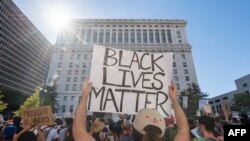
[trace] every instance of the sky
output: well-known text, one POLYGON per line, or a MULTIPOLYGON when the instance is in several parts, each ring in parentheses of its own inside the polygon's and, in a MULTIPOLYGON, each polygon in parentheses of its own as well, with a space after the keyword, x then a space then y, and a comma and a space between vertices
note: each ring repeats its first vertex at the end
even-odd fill
POLYGON ((55 43, 58 32, 52 25, 48 23, 47 17, 51 15, 50 10, 62 7, 71 14, 69 18, 76 19, 94 19, 96 18, 109 19, 107 18, 116 19, 184 19, 188 21, 186 28, 189 42, 192 46, 192 53, 199 85, 202 91, 208 93, 210 98, 212 97, 232 91, 236 89, 234 80, 244 76, 250 73, 250 7, 250 0, 13 0, 14 2, 21 10, 52 44, 55 43))

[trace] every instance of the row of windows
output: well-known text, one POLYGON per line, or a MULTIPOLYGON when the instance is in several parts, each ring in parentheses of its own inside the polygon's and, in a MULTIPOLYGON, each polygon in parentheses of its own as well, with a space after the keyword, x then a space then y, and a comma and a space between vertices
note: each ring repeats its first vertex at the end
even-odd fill
POLYGON ((79 82, 77 81, 83 82, 85 79, 85 77, 73 77, 75 78, 72 77, 67 77, 66 82, 71 82, 71 78, 74 79, 72 81, 75 82, 79 82))
MULTIPOLYGON (((79 75, 80 74, 80 70, 76 70, 75 69, 74 74, 73 73, 72 74, 73 70, 68 70, 68 73, 66 74, 70 75, 79 75)), ((86 75, 87 71, 85 70, 81 70, 81 74, 84 75, 86 75)), ((60 75, 61 74, 61 70, 57 70, 57 74, 60 75)))
MULTIPOLYGON (((174 69, 173 72, 173 74, 178 74, 178 73, 177 69, 174 69)), ((187 69, 182 70, 184 71, 184 74, 188 74, 189 73, 187 69)))
MULTIPOLYGON (((159 27, 163 27, 161 28, 166 27, 170 27, 170 25, 156 25, 158 24, 154 25, 147 25, 149 24, 145 25, 146 24, 142 25, 102 25, 104 24, 98 25, 97 24, 95 25, 91 24, 87 25, 85 24, 80 25, 83 27, 138 27, 136 28, 140 27, 138 28, 143 27, 157 27, 155 28, 159 27)), ((177 25, 174 26, 177 28, 181 27, 183 26, 177 25)))
MULTIPOLYGON (((81 59, 82 55, 81 54, 77 54, 75 57, 75 54, 72 54, 70 58, 71 59, 77 58, 75 59, 79 60, 82 59, 82 57, 81 59)), ((83 56, 83 59, 89 59, 88 58, 88 54, 84 54, 83 56)), ((62 53, 59 57, 60 60, 64 58, 64 56, 62 53)))
MULTIPOLYGON (((63 113, 67 112, 66 109, 66 105, 62 105, 61 113, 62 112, 63 113)), ((74 105, 70 105, 69 110, 68 112, 72 113, 74 109, 74 105)))
MULTIPOLYGON (((187 67, 187 62, 182 62, 182 66, 185 67, 187 67)), ((177 63, 175 62, 173 62, 173 67, 176 67, 177 65, 177 63)))
MULTIPOLYGON (((125 30, 119 29, 110 29, 112 30, 106 29, 107 30, 101 29, 100 30, 94 29, 82 29, 80 35, 74 37, 74 43, 101 43, 173 43, 171 30, 167 30, 161 29, 162 30, 154 29, 148 29, 150 30, 142 29, 144 30, 138 29, 123 29, 125 30)), ((180 30, 176 32, 178 43, 182 43, 181 34, 180 30)))
POLYGON ((71 88, 71 85, 70 84, 66 84, 65 87, 65 91, 70 91, 70 89, 71 89, 72 91, 81 91, 82 87, 82 84, 79 85, 79 88, 81 88, 77 90, 77 85, 79 84, 74 84, 72 85, 72 89, 71 88))
MULTIPOLYGON (((179 81, 179 77, 178 76, 174 76, 174 80, 177 81, 179 81)), ((185 76, 185 80, 187 81, 191 81, 190 80, 189 76, 185 76)))
MULTIPOLYGON (((176 86, 178 90, 180 90, 180 86, 179 83, 176 83, 176 86)), ((187 86, 187 88, 191 88, 191 84, 186 84, 187 86)))

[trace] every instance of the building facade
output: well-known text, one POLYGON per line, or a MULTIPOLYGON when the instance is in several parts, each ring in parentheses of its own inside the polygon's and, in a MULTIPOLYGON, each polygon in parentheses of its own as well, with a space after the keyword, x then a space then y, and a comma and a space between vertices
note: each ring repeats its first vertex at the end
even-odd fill
POLYGON ((0 3, 0 90, 7 89, 12 89, 28 94, 32 94, 37 86, 45 82, 47 75, 52 54, 49 41, 42 35, 39 31, 11 0, 1 0, 0 3))
POLYGON ((83 82, 85 78, 89 76, 91 58, 92 54, 92 47, 96 44, 116 48, 141 52, 161 53, 164 52, 174 52, 173 73, 173 79, 178 87, 179 91, 186 89, 191 86, 192 83, 198 83, 197 81, 195 69, 192 55, 191 46, 188 41, 185 25, 188 23, 184 20, 142 19, 84 19, 82 20, 73 20, 70 26, 63 31, 61 33, 58 37, 54 50, 50 67, 49 75, 47 80, 57 73, 60 76, 57 82, 58 101, 61 108, 59 111, 58 116, 64 116, 65 113, 74 113, 79 101, 83 82))
POLYGON ((209 99, 209 103, 212 107, 213 112, 215 113, 219 113, 219 112, 222 108, 223 102, 224 100, 228 100, 229 104, 231 105, 233 101, 232 101, 234 97, 235 94, 246 93, 250 94, 250 74, 247 75, 235 80, 236 90, 234 90, 230 92, 214 97, 209 99))

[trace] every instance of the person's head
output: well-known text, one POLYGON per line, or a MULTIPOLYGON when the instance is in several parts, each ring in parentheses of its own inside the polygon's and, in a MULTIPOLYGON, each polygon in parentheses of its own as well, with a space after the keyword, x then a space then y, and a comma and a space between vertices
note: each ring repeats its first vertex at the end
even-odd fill
POLYGON ((13 117, 13 124, 16 125, 20 125, 21 121, 21 117, 20 116, 17 116, 13 117))
POLYGON ((36 141, 37 140, 37 136, 33 133, 35 132, 29 131, 27 131, 23 133, 19 136, 18 141, 36 141))
POLYGON ((213 118, 208 116, 203 116, 199 117, 198 121, 199 125, 199 129, 201 133, 202 136, 204 136, 204 134, 208 133, 212 133, 214 130, 215 126, 215 122, 213 118))
POLYGON ((171 127, 175 126, 174 125, 174 116, 172 115, 170 116, 166 118, 165 117, 166 126, 171 127))
POLYGON ((157 141, 162 139, 160 138, 163 137, 165 131, 165 127, 166 128, 164 119, 159 112, 153 109, 150 109, 146 108, 141 110, 137 113, 137 115, 133 123, 134 129, 138 132, 143 135, 143 141, 148 141, 153 140, 157 141))
POLYGON ((73 124, 73 118, 68 117, 64 119, 67 126, 69 126, 73 124))
POLYGON ((98 119, 96 119, 90 128, 90 131, 94 133, 96 133, 102 131, 105 126, 105 124, 98 119))
POLYGON ((61 118, 57 118, 56 117, 55 122, 57 125, 62 125, 63 123, 62 119, 61 118))

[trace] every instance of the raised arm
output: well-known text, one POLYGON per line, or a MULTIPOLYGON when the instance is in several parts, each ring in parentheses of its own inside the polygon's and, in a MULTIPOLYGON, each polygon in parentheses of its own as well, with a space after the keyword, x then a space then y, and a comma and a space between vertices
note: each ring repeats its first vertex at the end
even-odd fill
POLYGON ((87 100, 91 90, 91 83, 89 81, 85 81, 83 85, 83 90, 81 100, 76 111, 76 113, 73 125, 73 136, 75 141, 95 141, 90 134, 89 135, 86 129, 87 115, 86 116, 87 110, 87 100))
POLYGON ((175 113, 177 126, 177 134, 174 140, 175 141, 189 141, 190 137, 190 131, 187 119, 184 112, 179 103, 177 99, 177 90, 176 86, 172 81, 171 84, 169 87, 169 95, 173 103, 173 105, 175 113))

